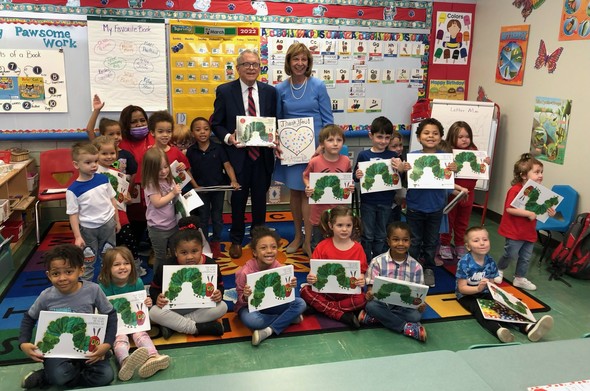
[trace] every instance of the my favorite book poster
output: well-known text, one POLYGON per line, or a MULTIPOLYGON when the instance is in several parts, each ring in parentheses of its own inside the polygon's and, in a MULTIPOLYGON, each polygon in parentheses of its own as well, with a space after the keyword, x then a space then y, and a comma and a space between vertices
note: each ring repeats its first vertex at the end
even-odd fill
POLYGON ((488 288, 494 300, 478 299, 478 303, 485 319, 505 322, 518 323, 529 323, 536 322, 536 319, 526 304, 508 292, 489 282, 488 283, 488 288))
POLYGON ((298 118, 278 120, 278 137, 281 150, 281 165, 290 165, 308 163, 315 153, 315 137, 313 117, 306 117, 304 118, 298 118))
POLYGON ((309 182, 309 186, 314 190, 313 193, 309 199, 309 204, 351 204, 352 200, 352 192, 349 188, 353 184, 352 173, 310 173, 309 182))
POLYGON ((407 175, 408 181, 408 189, 416 188, 417 189, 454 189, 454 173, 448 167, 453 161, 453 154, 449 153, 436 153, 432 154, 416 153, 409 153, 407 156, 407 161, 412 166, 407 175))
POLYGON ((529 179, 514 199, 511 204, 514 208, 535 212, 538 221, 542 222, 546 222, 549 217, 546 211, 550 208, 556 209, 563 199, 563 197, 540 184, 534 181, 529 179))
POLYGON ((211 308, 216 306, 216 303, 211 300, 211 296, 217 288, 217 265, 207 264, 202 265, 163 265, 163 284, 162 291, 164 295, 169 301, 167 307, 171 309, 184 309, 211 308))
POLYGON ((356 286, 356 280, 361 277, 360 261, 348 260, 326 260, 310 259, 310 273, 316 275, 318 281, 312 287, 312 291, 324 293, 349 294, 356 294, 361 293, 361 288, 356 286))
POLYGON ((294 269, 292 265, 289 265, 249 274, 246 277, 246 283, 250 286, 252 293, 248 298, 248 308, 250 312, 257 311, 278 306, 295 300, 295 294, 290 284, 291 278, 294 277, 294 269))
POLYGON ((151 328, 149 317, 149 310, 145 304, 147 294, 145 290, 141 290, 122 294, 107 296, 107 298, 114 308, 117 313, 118 322, 117 335, 128 334, 143 331, 149 331, 151 328))
POLYGON ((277 138, 276 131, 276 118, 271 117, 236 116, 236 140, 240 143, 246 146, 274 147, 277 138))
POLYGON ((374 280, 372 292, 376 300, 389 304, 410 308, 416 308, 423 304, 425 301, 429 287, 426 285, 381 276, 377 276, 374 280))
POLYGON ((358 169, 362 170, 363 174, 359 181, 361 193, 368 193, 386 191, 400 189, 402 185, 398 172, 391 165, 391 159, 383 159, 381 160, 375 160, 360 162, 358 162, 358 169))

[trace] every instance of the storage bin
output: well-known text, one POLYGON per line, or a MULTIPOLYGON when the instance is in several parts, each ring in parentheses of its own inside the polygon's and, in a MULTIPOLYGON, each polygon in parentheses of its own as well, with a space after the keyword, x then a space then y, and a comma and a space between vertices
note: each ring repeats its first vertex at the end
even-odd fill
POLYGON ((8 218, 10 214, 9 200, 7 199, 0 199, 0 223, 7 219, 9 219, 8 218))
POLYGON ((29 192, 33 192, 33 190, 37 187, 38 177, 38 173, 35 174, 31 176, 27 175, 27 189, 29 192))
POLYGON ((3 223, 4 227, 2 230, 2 236, 6 238, 12 236, 12 243, 16 242, 23 236, 24 228, 24 221, 16 221, 10 220, 3 223))
POLYGON ((11 151, 7 150, 0 150, 0 160, 1 160, 6 164, 10 163, 11 159, 11 151))

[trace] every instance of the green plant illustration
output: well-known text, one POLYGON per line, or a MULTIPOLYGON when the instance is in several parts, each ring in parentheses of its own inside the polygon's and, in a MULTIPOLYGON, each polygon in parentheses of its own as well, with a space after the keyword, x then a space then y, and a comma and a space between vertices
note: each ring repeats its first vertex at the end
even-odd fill
POLYGON ((377 292, 374 292, 374 295, 377 299, 382 300, 391 295, 391 293, 398 293, 402 302, 411 305, 419 305, 422 303, 422 299, 419 297, 414 297, 410 294, 412 293, 411 288, 407 286, 402 284, 388 283, 384 283, 377 292))
POLYGON ((539 189, 532 186, 528 186, 524 191, 524 195, 529 197, 525 205, 525 209, 533 212, 537 215, 541 215, 547 212, 548 209, 558 204, 559 200, 557 196, 552 197, 546 200, 541 204, 537 203, 540 193, 539 189))
POLYGON ((336 199, 341 200, 349 197, 350 193, 348 189, 342 189, 340 185, 340 180, 338 176, 334 175, 328 175, 322 177, 318 179, 315 185, 313 194, 312 194, 311 198, 316 202, 321 199, 324 194, 325 188, 331 188, 333 195, 336 199))
POLYGON ((463 164, 468 163, 471 169, 474 173, 484 173, 486 169, 485 164, 481 164, 477 162, 477 157, 474 152, 464 151, 457 154, 454 160, 457 165, 457 171, 459 172, 463 169, 463 164))
POLYGON ((254 290, 250 302, 253 306, 257 308, 261 305, 263 300, 265 296, 265 292, 266 288, 271 287, 276 298, 280 300, 285 299, 290 296, 292 287, 288 281, 284 286, 280 276, 277 272, 273 272, 264 275, 257 280, 255 284, 254 290))
POLYGON ((426 155, 418 158, 414 163, 412 171, 410 177, 413 181, 417 181, 421 178, 424 173, 424 169, 430 167, 435 178, 441 180, 450 177, 450 171, 447 170, 440 167, 440 160, 436 156, 430 155, 426 155))
POLYGON ((332 275, 335 276, 340 287, 347 289, 357 288, 354 284, 357 278, 353 277, 347 277, 345 268, 341 264, 333 263, 326 263, 318 268, 316 276, 317 276, 317 282, 313 285, 319 290, 323 289, 328 282, 328 278, 332 275))
POLYGON ((370 190, 375 182, 375 177, 381 175, 384 183, 387 185, 392 186, 398 183, 399 177, 397 173, 390 174, 386 162, 380 162, 369 165, 367 169, 364 176, 364 182, 361 186, 367 190, 370 190))
MULTIPOLYGON (((173 273, 171 277, 168 289, 164 294, 171 302, 174 301, 178 296, 182 290, 182 285, 186 282, 191 283, 191 287, 195 297, 204 298, 207 294, 207 283, 203 283, 201 271, 197 268, 191 267, 193 268, 183 268, 173 273)), ((172 303, 169 305, 172 307, 172 303)))
POLYGON ((91 337, 87 335, 87 324, 83 318, 74 316, 65 316, 52 321, 49 323, 41 341, 37 343, 37 347, 44 353, 50 352, 60 341, 61 335, 68 333, 72 334, 73 345, 76 350, 82 353, 95 350, 90 347, 91 339, 98 339, 98 337, 91 337))

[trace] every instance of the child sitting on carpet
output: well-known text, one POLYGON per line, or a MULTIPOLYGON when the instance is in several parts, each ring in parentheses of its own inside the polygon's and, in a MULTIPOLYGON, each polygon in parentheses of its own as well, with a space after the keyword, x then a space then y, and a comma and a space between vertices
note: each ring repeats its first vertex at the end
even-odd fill
POLYGON ((53 385, 71 388, 79 386, 86 387, 95 387, 108 385, 115 377, 107 355, 115 340, 117 328, 117 315, 113 307, 97 284, 89 281, 80 281, 84 267, 84 254, 80 247, 70 244, 62 244, 54 247, 45 253, 44 259, 46 274, 52 285, 41 293, 30 308, 25 312, 20 326, 19 341, 21 351, 35 362, 42 362, 44 368, 29 373, 23 378, 21 387, 28 389, 53 385), (93 353, 88 353, 84 359, 55 358, 46 358, 36 345, 30 342, 35 324, 38 320, 41 311, 55 311, 92 314, 96 312, 108 315, 107 325, 104 340, 93 353))
POLYGON ((198 218, 191 216, 180 219, 179 224, 179 230, 170 238, 171 246, 174 256, 165 263, 158 266, 149 290, 151 298, 157 304, 149 310, 150 319, 159 325, 164 339, 169 339, 174 331, 181 333, 193 335, 204 335, 221 336, 225 333, 223 326, 217 320, 227 313, 227 304, 222 300, 224 287, 221 273, 217 265, 217 288, 211 296, 211 300, 216 303, 215 307, 209 308, 185 309, 176 309, 164 308, 169 301, 162 292, 163 272, 164 265, 194 265, 207 264, 216 265, 215 261, 203 254, 203 237, 199 228, 198 218))
POLYGON ((410 226, 404 222, 394 222, 387 227, 387 239, 390 250, 374 258, 369 265, 366 297, 367 301, 365 309, 359 316, 360 321, 367 324, 379 322, 390 329, 422 342, 426 342, 427 336, 425 328, 419 323, 426 308, 426 304, 422 303, 417 309, 388 304, 375 300, 372 290, 374 279, 379 276, 402 280, 415 283, 424 284, 423 268, 420 263, 408 254, 411 242, 411 235, 410 226))
MULTIPOLYGON (((465 236, 465 245, 468 252, 458 261, 456 275, 457 280, 456 289, 456 295, 460 304, 474 316, 478 322, 482 326, 502 342, 510 342, 514 341, 514 335, 504 325, 509 324, 485 319, 476 299, 483 299, 494 300, 486 285, 499 275, 496 264, 489 254, 490 247, 489 234, 485 228, 477 226, 467 229, 465 236)), ((527 335, 529 340, 535 342, 542 338, 553 327, 553 318, 549 315, 545 315, 535 323, 521 324, 513 324, 520 331, 527 335)))
MULTIPOLYGON (((130 334, 137 348, 130 356, 129 334, 123 334, 117 335, 112 349, 120 366, 118 376, 120 380, 126 381, 132 378, 137 368, 140 378, 146 378, 150 377, 160 370, 168 368, 170 360, 168 355, 159 355, 150 337, 146 331, 141 331, 130 334)), ((146 290, 136 268, 131 251, 126 247, 121 246, 107 250, 104 256, 102 269, 99 278, 99 285, 105 294, 109 296, 132 292, 146 290)), ((152 299, 148 296, 144 303, 148 309, 152 306, 152 299)))
MULTIPOLYGON (((280 237, 276 232, 264 226, 255 226, 251 232, 251 245, 253 258, 247 261, 245 265, 236 272, 236 288, 238 299, 234 309, 243 323, 253 331, 252 340, 252 345, 257 346, 274 332, 277 336, 292 323, 300 323, 302 319, 302 314, 306 308, 305 303, 300 297, 291 302, 259 311, 250 312, 248 308, 248 299, 254 291, 247 283, 247 275, 253 273, 283 266, 277 260, 280 237)), ((293 289, 297 286, 297 281, 294 276, 289 283, 293 289)))
MULTIPOLYGON (((362 288, 365 284, 365 274, 367 267, 366 257, 362 246, 353 239, 358 239, 361 228, 359 217, 354 216, 350 208, 342 204, 322 213, 320 224, 322 231, 326 232, 328 237, 320 242, 313 252, 312 259, 355 260, 359 260, 361 273, 355 282, 356 286, 362 288)), ((301 290, 301 296, 305 302, 319 312, 331 318, 347 324, 353 328, 358 329, 360 325, 355 312, 364 309, 366 302, 364 293, 352 294, 346 294, 322 293, 313 291, 312 287, 317 281, 317 275, 309 273, 307 277, 307 284, 301 290)))

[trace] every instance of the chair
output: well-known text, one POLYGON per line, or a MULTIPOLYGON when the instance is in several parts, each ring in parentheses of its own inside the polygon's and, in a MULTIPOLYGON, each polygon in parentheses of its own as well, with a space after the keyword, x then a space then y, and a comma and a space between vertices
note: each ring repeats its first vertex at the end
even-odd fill
POLYGON ((547 254, 552 238, 552 232, 558 232, 564 234, 568 229, 575 218, 577 209, 578 197, 577 191, 568 185, 554 185, 551 190, 559 195, 563 196, 563 200, 558 206, 556 210, 556 215, 547 219, 545 223, 538 221, 536 227, 539 241, 543 247, 539 261, 539 265, 543 264, 544 259, 547 254), (545 231, 546 235, 540 234, 545 231))
POLYGON ((37 244, 40 244, 40 229, 39 225, 40 217, 40 213, 39 204, 42 202, 60 200, 64 200, 66 190, 74 181, 78 176, 78 172, 73 166, 70 149, 64 148, 41 152, 39 164, 39 179, 38 198, 35 204, 35 213, 36 235, 37 244))

